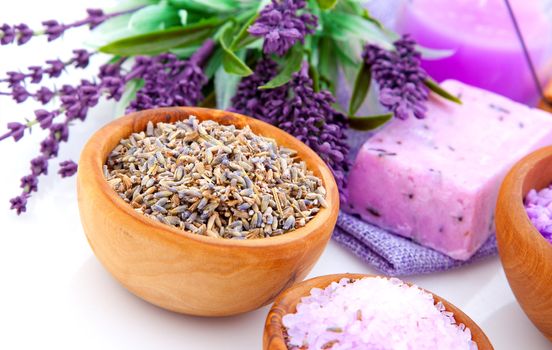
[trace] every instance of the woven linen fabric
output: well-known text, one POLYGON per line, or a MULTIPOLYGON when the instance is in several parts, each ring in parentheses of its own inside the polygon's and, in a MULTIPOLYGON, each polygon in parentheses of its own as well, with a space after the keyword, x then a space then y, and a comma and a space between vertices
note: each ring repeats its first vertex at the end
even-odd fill
POLYGON ((496 235, 491 235, 481 248, 468 261, 460 261, 427 247, 422 246, 409 239, 393 234, 363 221, 352 215, 340 211, 333 235, 333 239, 344 247, 350 250, 358 257, 385 275, 394 276, 401 276, 430 273, 450 269, 471 263, 497 254, 496 235))

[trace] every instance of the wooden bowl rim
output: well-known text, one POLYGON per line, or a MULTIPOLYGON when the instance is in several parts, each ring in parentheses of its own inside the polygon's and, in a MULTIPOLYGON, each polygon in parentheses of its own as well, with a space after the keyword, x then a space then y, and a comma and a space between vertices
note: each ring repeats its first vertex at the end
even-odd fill
MULTIPOLYGON (((548 146, 539 149, 531 153, 515 164, 507 175, 501 187, 498 199, 498 207, 502 203, 511 202, 514 210, 503 211, 506 215, 510 216, 512 224, 516 227, 515 232, 519 233, 523 232, 527 235, 519 235, 540 245, 544 245, 544 249, 549 250, 552 254, 552 244, 546 240, 533 224, 530 219, 525 209, 524 202, 525 195, 523 189, 526 183, 528 173, 534 170, 537 166, 543 162, 552 162, 552 146, 548 146)), ((500 243, 499 245, 499 253, 500 251, 500 243)))
MULTIPOLYGON (((325 163, 310 147, 284 131, 260 120, 236 113, 207 108, 195 107, 164 107, 131 113, 110 122, 94 133, 85 146, 81 154, 79 165, 79 173, 88 173, 92 181, 101 192, 104 199, 112 202, 120 213, 138 221, 144 225, 157 229, 155 235, 161 237, 159 233, 163 234, 164 238, 183 243, 188 239, 212 245, 224 247, 241 247, 260 248, 290 244, 316 233, 315 227, 323 225, 332 220, 334 215, 332 211, 333 206, 339 207, 339 196, 336 183, 331 171, 325 163), (107 139, 120 127, 130 126, 134 129, 136 118, 143 118, 151 119, 157 114, 174 115, 178 116, 179 111, 192 116, 197 112, 202 112, 209 115, 209 119, 216 120, 221 117, 214 116, 213 112, 221 113, 226 116, 245 118, 247 125, 259 125, 252 128, 256 134, 264 135, 261 130, 271 130, 274 135, 287 135, 293 144, 292 148, 304 157, 310 158, 312 163, 318 171, 325 187, 328 191, 326 196, 327 208, 323 208, 305 226, 281 235, 265 238, 237 240, 217 238, 195 234, 186 230, 181 230, 157 221, 134 211, 108 184, 103 175, 103 167, 105 161, 99 147, 93 147, 94 142, 102 143, 102 139, 107 139)), ((277 142, 279 138, 273 137, 277 142)))
MULTIPOLYGON (((276 299, 267 316, 264 331, 264 342, 270 341, 270 343, 263 344, 265 350, 287 350, 288 348, 283 335, 282 310, 282 306, 289 311, 291 305, 297 305, 302 297, 309 295, 312 288, 326 288, 320 286, 327 286, 344 278, 355 279, 370 277, 392 278, 391 277, 373 274, 344 273, 319 276, 304 281, 293 286, 286 290, 276 299), (291 291, 302 290, 301 298, 294 298, 289 295, 291 291), (273 343, 273 339, 277 340, 273 343), (269 347, 266 346, 273 345, 269 347)), ((409 285, 414 285, 423 290, 431 294, 436 302, 442 302, 447 311, 452 311, 457 322, 457 324, 462 323, 471 331, 472 339, 478 346, 479 350, 492 350, 493 346, 487 336, 473 320, 461 310, 453 304, 432 292, 420 287, 415 284, 404 282, 409 285)))

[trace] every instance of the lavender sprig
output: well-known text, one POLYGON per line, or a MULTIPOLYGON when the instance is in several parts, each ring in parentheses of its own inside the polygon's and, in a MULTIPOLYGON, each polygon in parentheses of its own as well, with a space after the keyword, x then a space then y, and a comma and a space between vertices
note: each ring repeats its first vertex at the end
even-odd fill
POLYGON ((426 79, 428 78, 427 74, 420 65, 421 54, 415 50, 415 41, 411 39, 407 34, 394 43, 395 51, 389 51, 381 48, 375 45, 367 45, 363 53, 363 57, 367 65, 371 67, 372 75, 379 87, 379 100, 382 105, 392 111, 397 118, 402 119, 406 119, 411 115, 420 119, 425 118, 426 104, 429 94, 429 90, 425 84, 426 79))
POLYGON ((67 30, 83 26, 88 26, 91 30, 109 19, 122 15, 134 12, 142 7, 132 9, 108 14, 106 14, 100 9, 87 9, 87 17, 81 20, 67 24, 62 24, 55 20, 42 21, 43 30, 34 31, 25 24, 12 25, 6 24, 2 24, 0 27, 0 45, 7 45, 15 42, 18 45, 22 45, 26 43, 34 36, 45 35, 49 42, 61 37, 67 30))
MULTIPOLYGON (((83 80, 77 86, 65 85, 55 93, 61 98, 58 109, 50 111, 40 109, 35 111, 35 119, 24 124, 15 122, 7 124, 10 131, 0 137, 0 141, 12 136, 16 142, 23 137, 26 129, 38 123, 44 129, 48 130, 48 135, 40 144, 40 155, 31 161, 30 174, 24 176, 21 180, 22 191, 20 195, 10 200, 11 206, 18 214, 26 211, 26 205, 32 192, 38 191, 38 177, 47 174, 49 161, 58 155, 60 144, 68 141, 72 123, 77 120, 84 121, 88 114, 89 109, 97 105, 101 96, 105 95, 107 99, 119 100, 127 82, 133 79, 144 79, 146 89, 136 97, 154 95, 158 96, 173 95, 172 104, 197 104, 202 97, 201 90, 206 80, 201 68, 214 49, 214 42, 209 40, 187 61, 179 61, 175 55, 169 54, 162 54, 153 58, 147 57, 137 57, 135 63, 129 71, 125 73, 121 66, 126 59, 121 59, 114 63, 102 65, 98 74, 99 82, 83 80), (62 115, 66 116, 62 122, 55 122, 55 118, 62 115), (153 64, 155 71, 150 70, 153 64)), ((77 170, 77 164, 69 160, 60 163, 59 176, 66 177, 74 175, 77 170)), ((83 64, 86 55, 82 52, 76 53, 82 59, 74 59, 73 65, 83 64)), ((158 105, 140 105, 135 103, 131 108, 138 109, 153 107, 158 105)), ((156 103, 167 103, 167 100, 151 100, 156 103)))
POLYGON ((279 56, 285 55, 294 44, 299 41, 303 44, 306 34, 313 34, 317 25, 317 17, 310 13, 306 12, 299 14, 297 12, 305 9, 306 3, 304 0, 271 0, 273 2, 264 7, 255 23, 249 27, 248 31, 251 35, 259 37, 264 37, 263 52, 266 54, 275 54, 279 56))
POLYGON ((340 189, 342 200, 346 200, 345 193, 345 175, 349 167, 347 156, 349 148, 345 131, 347 123, 345 115, 335 110, 331 105, 336 101, 328 91, 314 92, 313 83, 308 74, 308 64, 304 64, 299 72, 295 73, 292 80, 284 86, 270 90, 261 90, 257 88, 270 80, 276 74, 275 63, 265 58, 257 66, 253 74, 243 79, 238 87, 238 91, 233 100, 233 110, 267 121, 293 135, 313 149, 330 167, 340 189))
POLYGON ((153 58, 147 57, 138 57, 132 70, 135 72, 140 72, 141 77, 144 81, 144 85, 137 93, 136 97, 127 108, 127 112, 160 107, 175 106, 184 106, 195 105, 203 99, 201 91, 202 87, 206 84, 207 79, 202 70, 201 66, 214 49, 214 41, 208 39, 197 52, 186 61, 178 60, 174 54, 162 54, 153 58))

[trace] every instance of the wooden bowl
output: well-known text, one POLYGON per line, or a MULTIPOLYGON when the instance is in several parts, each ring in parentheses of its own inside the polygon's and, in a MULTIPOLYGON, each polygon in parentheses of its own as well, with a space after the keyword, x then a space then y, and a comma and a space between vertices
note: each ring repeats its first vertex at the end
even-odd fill
POLYGON ((177 312, 205 316, 224 316, 246 312, 260 307, 273 301, 280 292, 306 276, 320 256, 330 238, 337 219, 339 203, 337 186, 330 170, 314 151, 287 133, 264 122, 237 114, 213 109, 181 107, 156 109, 134 113, 111 122, 93 135, 86 145, 81 155, 78 174, 78 199, 82 224, 89 242, 96 256, 109 272, 132 293, 160 307, 177 312), (180 230, 137 213, 112 190, 103 176, 102 168, 109 154, 122 138, 128 137, 131 133, 145 130, 148 121, 159 122, 173 122, 187 118, 193 114, 200 120, 211 119, 226 125, 232 124, 241 128, 248 124, 255 133, 275 139, 280 145, 294 149, 316 176, 321 178, 327 191, 328 209, 322 209, 307 225, 294 231, 275 237, 241 241, 207 237, 180 230))
POLYGON ((504 270, 511 288, 522 308, 529 318, 542 333, 552 341, 552 244, 545 240, 531 222, 525 210, 523 200, 530 189, 541 189, 552 183, 552 147, 546 147, 529 155, 517 163, 506 177, 500 189, 496 210, 496 227, 499 252, 504 270))
MULTIPOLYGON (((288 350, 284 337, 282 319, 284 315, 296 312, 296 307, 302 297, 309 295, 312 288, 325 288, 333 282, 337 282, 343 278, 356 279, 360 279, 366 277, 376 277, 375 275, 363 274, 336 274, 322 276, 310 279, 296 285, 283 292, 276 300, 269 313, 266 320, 263 339, 263 350, 288 350)), ((448 311, 452 311, 457 323, 462 323, 468 327, 472 334, 472 338, 477 344, 479 350, 492 350, 493 348, 489 340, 477 324, 459 309, 452 304, 440 297, 432 293, 436 302, 441 301, 448 311)))

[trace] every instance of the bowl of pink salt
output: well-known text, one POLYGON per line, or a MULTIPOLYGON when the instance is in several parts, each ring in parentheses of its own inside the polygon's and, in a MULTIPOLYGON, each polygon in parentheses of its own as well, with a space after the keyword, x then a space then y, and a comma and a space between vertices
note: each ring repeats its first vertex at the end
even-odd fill
POLYGON ((511 288, 520 305, 528 317, 541 332, 552 341, 552 186, 552 145, 535 151, 520 161, 512 168, 502 184, 499 194, 496 209, 496 229, 499 252, 505 273, 511 288))
POLYGON ((486 350, 493 348, 489 340, 476 323, 460 310, 445 300, 425 290, 397 279, 365 274, 338 274, 318 277, 303 282, 290 288, 280 295, 269 312, 265 325, 263 344, 263 350, 293 350, 408 349, 486 350))

